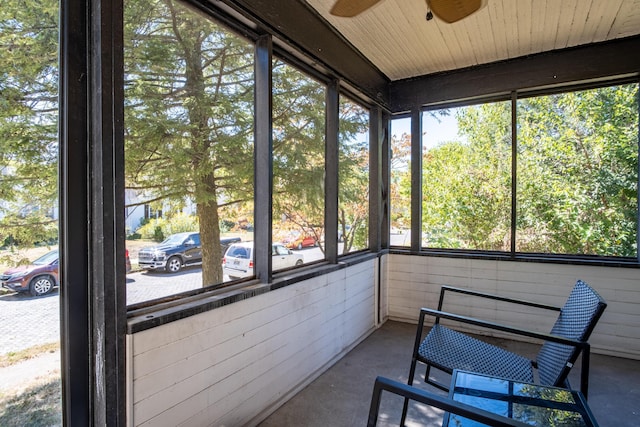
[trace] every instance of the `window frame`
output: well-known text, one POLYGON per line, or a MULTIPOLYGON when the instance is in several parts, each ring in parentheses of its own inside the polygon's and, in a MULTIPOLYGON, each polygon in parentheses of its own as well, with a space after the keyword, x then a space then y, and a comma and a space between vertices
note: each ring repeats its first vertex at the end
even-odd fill
MULTIPOLYGON (((324 185, 325 189, 323 202, 324 210, 322 214, 324 221, 324 231, 326 236, 328 221, 331 221, 331 217, 328 213, 330 204, 333 199, 334 187, 330 178, 332 175, 331 170, 336 162, 333 159, 333 132, 330 132, 333 119, 333 99, 336 95, 337 91, 337 80, 328 77, 289 52, 274 45, 272 65, 272 69, 275 61, 279 61, 289 67, 291 67, 309 79, 313 80, 324 88, 325 96, 325 107, 324 111, 325 119, 324 146, 324 160, 325 172, 324 185)), ((332 257, 332 250, 327 250, 325 245, 324 259, 306 262, 301 267, 293 267, 291 270, 302 268, 312 265, 326 263, 324 262, 334 263, 334 257, 332 257)), ((271 150, 270 165, 272 171, 271 180, 270 202, 273 207, 273 179, 275 174, 273 172, 273 150, 271 150)), ((271 220, 269 224, 269 237, 271 242, 273 242, 273 216, 271 211, 271 220)), ((273 271, 272 265, 270 267, 270 277, 280 272, 287 271, 291 269, 273 271)), ((271 93, 273 96, 273 79, 271 82, 271 93)))
MULTIPOLYGON (((341 258, 354 254, 363 253, 371 250, 372 246, 371 239, 371 229, 372 224, 370 219, 372 210, 371 190, 372 174, 375 169, 376 163, 372 161, 373 142, 371 140, 372 114, 372 107, 365 104, 356 97, 345 91, 340 91, 338 98, 338 114, 339 112, 339 106, 343 99, 347 102, 355 104, 367 112, 369 117, 368 136, 368 143, 367 150, 369 173, 368 179, 369 185, 369 197, 367 201, 368 205, 366 222, 367 226, 367 247, 360 249, 351 251, 348 253, 338 253, 336 257, 341 258)), ((336 164, 335 173, 337 181, 337 194, 338 198, 336 208, 336 215, 338 215, 338 211, 340 207, 340 198, 339 163, 340 156, 338 152, 338 160, 334 163, 336 164)), ((340 120, 338 116, 338 127, 337 131, 339 139, 339 132, 340 120)), ((339 229, 336 229, 336 237, 339 244, 338 233, 339 229)), ((340 143, 339 140, 337 150, 340 151, 340 143)), ((339 227, 339 222, 336 226, 339 227)))
MULTIPOLYGON (((218 294, 225 291, 257 283, 268 284, 277 283, 279 277, 299 276, 301 281, 310 275, 316 275, 324 268, 331 268, 338 263, 337 242, 337 160, 338 116, 337 103, 340 96, 346 96, 369 111, 370 133, 375 135, 384 132, 384 126, 375 133, 371 128, 371 111, 379 107, 365 95, 356 90, 346 82, 336 77, 334 72, 324 67, 298 48, 272 34, 253 27, 234 13, 192 0, 181 0, 185 5, 193 7, 228 30, 254 44, 255 83, 254 92, 254 226, 254 277, 237 281, 219 283, 153 300, 132 304, 126 307, 128 318, 178 304, 182 299, 204 294, 218 294), (325 163, 325 234, 335 221, 336 242, 326 241, 325 258, 285 270, 273 271, 270 247, 272 243, 273 168, 272 99, 273 94, 272 65, 275 60, 281 61, 323 86, 326 94, 325 163), (330 119, 333 113, 332 99, 336 99, 335 119, 330 119), (336 150, 331 149, 331 138, 336 140, 336 150), (335 158, 330 158, 329 152, 336 152, 335 158), (331 179, 335 175, 336 185, 331 184, 331 179), (335 200, 335 206, 332 210, 330 201, 335 200), (331 125, 336 122, 335 129, 331 125)), ((376 246, 380 248, 383 234, 373 228, 381 226, 379 219, 372 220, 371 214, 368 220, 371 247, 371 234, 377 238, 376 246)), ((340 268, 350 264, 361 255, 367 255, 371 248, 341 256, 352 260, 340 260, 340 268)), ((382 123, 389 118, 384 113, 382 123)), ((370 136, 370 148, 375 145, 370 136)), ((379 191, 379 184, 371 187, 379 191)), ((370 167, 374 163, 370 155, 370 167)), ((370 211, 378 211, 370 207, 370 211)))
MULTIPOLYGON (((635 84, 640 85, 640 78, 634 77, 613 78, 546 87, 520 89, 507 93, 491 96, 426 105, 421 108, 419 117, 416 113, 394 115, 391 119, 411 117, 412 135, 414 130, 416 118, 421 121, 422 114, 429 111, 497 102, 511 101, 512 133, 512 158, 511 249, 507 251, 496 251, 461 249, 432 248, 422 247, 421 242, 422 219, 421 214, 416 217, 416 212, 421 212, 419 207, 414 205, 422 202, 422 196, 421 191, 414 188, 414 180, 412 180, 412 213, 411 221, 412 227, 412 239, 411 248, 395 246, 391 248, 394 252, 402 253, 411 252, 425 255, 493 259, 500 259, 524 261, 531 260, 544 262, 635 267, 640 266, 640 250, 637 250, 637 257, 622 257, 595 255, 555 254, 519 252, 515 250, 516 244, 516 230, 515 225, 516 215, 517 158, 516 154, 517 141, 517 101, 521 99, 595 89, 628 84, 635 84), (414 236, 414 230, 419 230, 418 236, 414 236), (419 193, 419 198, 413 195, 419 193)), ((639 170, 636 196, 638 200, 637 208, 636 245, 640 249, 640 172, 639 170)), ((413 149, 411 157, 412 174, 415 174, 421 159, 421 137, 420 139, 420 150, 413 149)), ((640 125, 638 131, 638 156, 640 165, 640 125)), ((638 108, 640 112, 640 94, 637 98, 638 108)), ((420 183, 422 179, 421 164, 419 167, 420 183)), ((412 146, 416 143, 412 138, 412 146)))
MULTIPOLYGON (((255 35, 255 87, 254 172, 255 182, 254 205, 254 277, 231 282, 227 282, 178 293, 163 298, 127 305, 127 317, 132 319, 165 309, 180 311, 179 306, 187 299, 223 294, 228 291, 246 288, 258 284, 268 285, 272 290, 377 257, 384 238, 384 223, 377 207, 370 205, 370 212, 375 212, 376 216, 369 215, 369 235, 376 238, 375 246, 370 243, 370 248, 344 255, 338 259, 337 248, 337 232, 334 247, 327 240, 325 248, 325 258, 299 266, 273 272, 271 250, 272 240, 272 185, 273 167, 271 162, 273 145, 272 128, 272 64, 275 59, 282 61, 325 87, 327 96, 325 141, 325 153, 331 150, 329 140, 335 135, 337 153, 338 123, 338 94, 347 96, 369 111, 370 131, 370 168, 382 173, 371 152, 372 147, 379 151, 378 157, 383 158, 384 149, 378 140, 386 141, 385 129, 389 122, 389 115, 378 107, 365 96, 354 90, 345 82, 333 76, 329 70, 319 68, 318 64, 302 54, 293 52, 284 42, 269 34, 255 35), (331 127, 331 98, 336 98, 335 117, 335 132, 331 127), (380 125, 376 130, 372 124, 373 111, 377 112, 380 125)), ((334 161, 325 154, 326 179, 325 184, 325 233, 332 216, 337 226, 337 154, 334 161), (329 201, 335 199, 335 209, 330 209, 329 201), (335 174, 336 186, 328 182, 335 174)), ((129 325, 129 332, 143 330, 164 323, 162 319, 154 318, 129 325)), ((380 178, 375 182, 370 174, 370 187, 380 193, 380 178)), ((227 19, 233 19, 226 16, 220 23, 237 32, 238 25, 229 25, 227 19)), ((232 298, 218 301, 214 306, 225 305, 236 300, 232 298)), ((189 317, 192 310, 184 310, 177 317, 189 317)), ((208 15, 215 20, 220 19, 220 12, 208 15)), ((263 291, 252 289, 250 293, 260 293, 263 291)), ((205 13, 211 8, 203 7, 205 13)))

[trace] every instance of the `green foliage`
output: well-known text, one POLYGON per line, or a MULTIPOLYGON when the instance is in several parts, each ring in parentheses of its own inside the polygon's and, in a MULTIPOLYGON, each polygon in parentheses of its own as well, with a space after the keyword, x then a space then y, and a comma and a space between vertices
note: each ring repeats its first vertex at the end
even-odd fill
POLYGON ((217 203, 219 199, 252 199, 253 167, 253 46, 180 3, 167 0, 145 0, 137 2, 127 2, 125 13, 125 114, 127 130, 126 147, 126 167, 127 185, 131 188, 151 194, 155 200, 182 202, 186 196, 198 203, 217 203))
POLYGON ((637 228, 638 112, 637 99, 638 85, 634 84, 534 98, 520 103, 518 114, 522 117, 520 131, 521 135, 519 173, 523 176, 519 193, 518 227, 529 246, 539 251, 620 256, 635 256, 637 252, 636 242, 637 228))
POLYGON ((339 168, 339 198, 338 225, 343 237, 343 254, 356 250, 368 248, 369 187, 369 143, 368 139, 369 125, 369 111, 357 104, 345 98, 340 99, 340 109, 339 168))
MULTIPOLYGON (((637 216, 638 144, 638 84, 631 84, 518 100, 518 111, 516 251, 528 252, 636 257, 637 216)), ((510 250, 511 192, 511 115, 509 103, 494 103, 458 109, 456 116, 460 140, 446 141, 428 151, 423 161, 423 216, 424 244, 433 247, 497 250, 510 250)), ((405 193, 411 189, 406 180, 403 184, 405 193)))
POLYGON ((58 76, 57 62, 58 30, 58 2, 49 0, 42 1, 24 0, 20 1, 0 0, 0 93, 0 242, 9 238, 14 246, 27 247, 39 241, 57 241, 57 222, 52 219, 57 197, 57 98, 58 76))
MULTIPOLYGON (((404 133, 401 135, 392 135, 391 140, 391 162, 389 194, 390 202, 390 213, 391 225, 395 227, 407 229, 411 227, 411 171, 410 166, 411 144, 411 134, 404 133)), ((399 119, 403 121, 407 119, 399 119)))
POLYGON ((163 241, 168 235, 184 232, 190 232, 198 230, 198 217, 181 213, 167 218, 159 218, 151 219, 143 226, 137 230, 137 234, 143 239, 153 240, 159 242, 163 241))
POLYGON ((431 149, 425 155, 423 161, 423 244, 427 246, 464 249, 509 250, 510 210, 510 111, 508 103, 496 103, 458 109, 455 115, 460 136, 468 136, 461 141, 446 141, 431 149))
MULTIPOLYGON (((125 115, 126 185, 154 202, 179 205, 188 199, 196 204, 203 247, 203 284, 219 283, 222 279, 219 248, 219 209, 228 204, 240 204, 253 201, 253 67, 254 46, 181 2, 169 0, 143 0, 125 3, 125 115)), ((172 233, 162 228, 163 235, 172 233)))
POLYGON ((228 233, 233 228, 236 226, 236 222, 224 219, 220 221, 220 232, 223 233, 228 233))
POLYGON ((166 221, 163 218, 151 219, 147 224, 146 224, 138 229, 137 232, 141 237, 142 239, 151 240, 155 240, 154 235, 155 237, 155 230, 158 228, 162 229, 166 225, 166 221))
POLYGON ((353 239, 352 250, 361 250, 365 249, 369 247, 368 242, 369 238, 368 233, 368 227, 365 220, 360 220, 356 225, 353 230, 353 239))
POLYGON ((165 238, 165 236, 162 230, 162 227, 158 226, 156 226, 153 231, 153 240, 157 242, 162 242, 165 238))
POLYGON ((274 196, 273 203, 274 219, 284 218, 302 231, 319 233, 324 223, 325 125, 325 87, 293 67, 282 61, 276 60, 273 67, 273 190, 274 196))
MULTIPOLYGON (((143 0, 125 3, 125 71, 126 185, 156 204, 181 206, 188 199, 196 203, 198 219, 181 228, 173 216, 170 221, 154 220, 143 226, 139 234, 146 239, 201 228, 204 245, 209 246, 229 224, 219 220, 219 211, 252 212, 253 188, 253 45, 181 3, 170 0, 143 0)), ((626 85, 518 100, 517 250, 531 252, 637 256, 638 84, 626 85)), ((57 201, 58 1, 0 0, 0 241, 13 248, 56 242, 55 206, 57 201)), ((510 248, 511 194, 511 113, 507 102, 460 108, 456 116, 461 138, 433 147, 423 158, 423 229, 426 246, 499 250, 510 248)), ((273 69, 274 218, 284 218, 320 237, 323 232, 325 160, 325 86, 284 62, 276 59, 273 69)), ((368 126, 367 111, 350 102, 341 102, 339 177, 340 225, 353 231, 346 249, 367 247, 368 172, 366 139, 362 137, 368 126)), ((395 138, 390 194, 392 223, 409 226, 410 166, 406 157, 409 135, 395 138)), ((219 254, 206 253, 204 271, 211 282, 210 270, 219 273, 219 254)))

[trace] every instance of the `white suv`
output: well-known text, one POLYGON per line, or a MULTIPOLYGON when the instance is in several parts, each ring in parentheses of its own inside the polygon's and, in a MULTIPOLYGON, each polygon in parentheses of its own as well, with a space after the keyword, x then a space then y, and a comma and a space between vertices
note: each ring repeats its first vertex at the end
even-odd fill
MULTIPOLYGON (((253 246, 253 242, 243 242, 232 244, 227 250, 223 259, 223 273, 233 280, 236 279, 250 277, 254 275, 253 246)), ((272 268, 274 271, 284 269, 290 267, 302 265, 304 261, 303 255, 295 253, 285 247, 280 243, 274 243, 272 246, 272 268)))

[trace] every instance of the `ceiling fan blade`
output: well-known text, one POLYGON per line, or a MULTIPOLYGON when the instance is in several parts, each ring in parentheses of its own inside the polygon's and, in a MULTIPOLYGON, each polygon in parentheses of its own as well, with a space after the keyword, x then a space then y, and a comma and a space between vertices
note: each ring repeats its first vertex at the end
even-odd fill
POLYGON ((330 12, 332 15, 342 17, 353 17, 368 9, 382 0, 337 0, 331 9, 330 12))
POLYGON ((426 0, 433 14, 442 20, 448 23, 452 23, 460 20, 483 8, 487 4, 487 0, 426 0))

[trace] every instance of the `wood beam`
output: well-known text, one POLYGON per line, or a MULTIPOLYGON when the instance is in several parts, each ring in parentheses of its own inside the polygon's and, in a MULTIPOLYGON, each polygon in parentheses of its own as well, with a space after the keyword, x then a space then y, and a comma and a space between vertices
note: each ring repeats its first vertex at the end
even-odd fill
POLYGON ((388 105, 388 87, 389 79, 332 27, 313 9, 303 1, 295 0, 221 0, 225 4, 248 17, 259 21, 265 30, 301 51, 306 55, 324 65, 338 78, 347 82, 360 90, 372 99, 384 106, 388 105))
POLYGON ((455 100, 485 97, 503 94, 508 100, 511 92, 523 89, 557 85, 564 85, 575 82, 609 78, 640 73, 640 35, 613 41, 553 51, 459 70, 392 82, 389 89, 390 107, 393 113, 406 112, 425 105, 455 100))
POLYGON ((122 18, 123 4, 121 0, 63 0, 60 5, 60 162, 59 171, 60 193, 60 290, 63 423, 70 426, 122 426, 126 424, 126 361, 125 357, 126 309, 124 215, 124 144, 122 18))
POLYGON ((271 36, 266 35, 257 40, 255 54, 255 124, 254 191, 254 222, 255 228, 254 239, 255 273, 262 283, 271 283, 272 259, 272 190, 273 172, 272 159, 273 155, 272 114, 272 43, 271 36))

